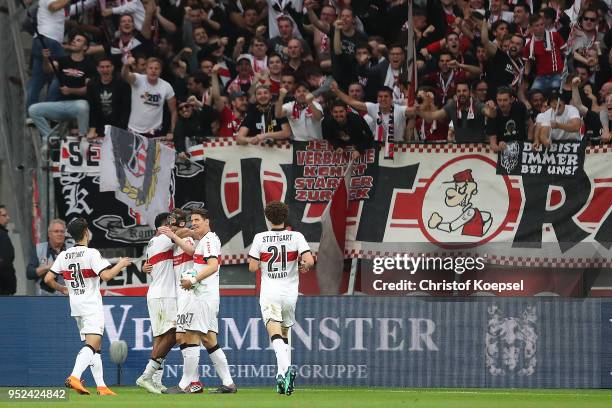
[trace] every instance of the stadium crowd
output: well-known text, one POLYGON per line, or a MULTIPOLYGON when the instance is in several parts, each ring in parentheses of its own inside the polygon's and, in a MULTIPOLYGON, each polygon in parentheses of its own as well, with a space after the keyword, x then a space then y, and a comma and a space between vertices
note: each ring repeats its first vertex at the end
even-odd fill
POLYGON ((173 140, 179 157, 187 158, 186 140, 198 141, 211 136, 234 138, 240 144, 257 144, 267 140, 291 139, 298 141, 325 138, 337 149, 355 145, 357 154, 374 141, 390 149, 398 141, 488 143, 494 151, 501 151, 509 141, 528 139, 545 146, 552 140, 575 140, 586 138, 592 143, 610 143, 612 116, 612 16, 610 0, 415 0, 410 21, 407 0, 106 0, 41 0, 27 15, 36 17, 32 47, 32 71, 27 94, 28 115, 46 141, 54 134, 53 122, 76 120, 80 135, 93 139, 103 136, 104 125, 112 125, 146 135, 173 140), (41 90, 48 84, 45 103, 40 100, 41 90), (416 56, 416 76, 408 67, 416 56))

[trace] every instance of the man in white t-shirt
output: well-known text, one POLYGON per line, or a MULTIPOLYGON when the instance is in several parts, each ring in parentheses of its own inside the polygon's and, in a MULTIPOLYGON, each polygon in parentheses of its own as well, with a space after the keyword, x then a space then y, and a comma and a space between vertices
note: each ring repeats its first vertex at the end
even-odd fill
POLYGON ((406 128, 407 112, 407 105, 394 104, 393 99, 393 90, 386 86, 382 86, 379 90, 377 96, 377 103, 363 102, 352 98, 339 89, 337 83, 333 82, 331 87, 332 91, 337 95, 337 97, 358 111, 367 111, 368 115, 375 119, 376 124, 374 134, 374 140, 383 144, 385 153, 385 158, 393 158, 393 151, 395 142, 405 140, 404 134, 406 128))
POLYGON ((314 95, 309 92, 308 86, 304 83, 299 83, 296 87, 294 94, 296 100, 282 104, 288 92, 284 87, 279 90, 279 97, 275 105, 275 117, 287 117, 289 123, 292 131, 292 140, 297 141, 301 141, 318 140, 322 138, 322 133, 321 124, 323 117, 323 110, 320 104, 314 100, 314 95))
POLYGON ((288 342, 288 333, 295 320, 295 311, 298 295, 299 278, 298 271, 304 273, 315 264, 308 244, 302 234, 296 231, 287 231, 285 226, 289 213, 288 205, 274 200, 265 207, 265 215, 271 226, 271 230, 256 234, 249 252, 249 271, 254 272, 261 268, 261 280, 260 303, 262 317, 270 338, 276 356, 278 369, 276 377, 277 390, 279 394, 291 395, 294 389, 295 371, 291 366, 290 355, 290 346, 288 342))
POLYGON ((578 109, 569 104, 568 96, 564 94, 559 95, 558 91, 553 91, 549 97, 549 109, 539 114, 536 119, 536 137, 535 146, 541 144, 546 147, 550 146, 551 141, 580 141, 582 137, 580 130, 582 123, 578 109))
POLYGON ((45 283, 53 289, 63 293, 69 295, 71 314, 75 319, 84 345, 78 353, 72 373, 66 380, 66 386, 73 389, 80 394, 91 394, 81 383, 81 374, 90 366, 99 395, 117 395, 106 386, 103 377, 103 368, 101 358, 101 346, 104 329, 104 312, 100 290, 100 279, 107 281, 112 279, 124 268, 130 265, 131 261, 127 258, 121 258, 113 268, 108 261, 102 258, 98 250, 87 247, 91 237, 86 220, 82 218, 76 218, 68 224, 67 230, 76 242, 75 246, 60 253, 44 278, 45 283), (62 275, 67 286, 59 285, 55 279, 55 275, 62 275))
MULTIPOLYGON (((66 18, 64 8, 70 4, 70 0, 40 0, 36 21, 38 34, 36 34, 32 41, 32 72, 30 80, 27 87, 27 97, 26 110, 31 105, 39 101, 40 93, 45 84, 50 82, 53 77, 53 73, 45 73, 43 69, 43 60, 42 49, 49 49, 53 59, 62 58, 65 54, 62 44, 64 37, 64 26, 66 18)), ((60 97, 58 88, 46 96, 48 101, 55 101, 60 97)))
MULTIPOLYGON (((153 346, 150 358, 142 375, 136 380, 136 384, 152 393, 158 394, 162 393, 162 387, 153 384, 153 377, 157 371, 162 369, 167 354, 175 344, 176 315, 177 311, 176 298, 176 280, 173 267, 173 254, 174 244, 172 240, 158 230, 156 234, 149 242, 146 249, 147 262, 151 267, 151 275, 152 279, 147 292, 147 303, 153 338, 153 346)), ((157 229, 168 224, 169 213, 165 212, 155 216, 155 228, 157 229)))
POLYGON ((157 137, 162 136, 163 104, 167 102, 171 117, 171 124, 165 140, 172 140, 177 120, 176 100, 174 91, 171 85, 160 77, 162 70, 162 62, 157 58, 148 58, 146 66, 146 75, 131 72, 136 61, 133 57, 129 57, 121 72, 123 77, 131 86, 132 91, 131 98, 131 111, 127 129, 148 137, 157 137))

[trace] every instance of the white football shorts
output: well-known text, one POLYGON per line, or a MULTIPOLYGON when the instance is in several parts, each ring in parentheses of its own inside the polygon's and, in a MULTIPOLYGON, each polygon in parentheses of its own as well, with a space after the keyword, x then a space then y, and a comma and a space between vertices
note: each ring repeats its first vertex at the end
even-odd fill
POLYGON ((147 303, 152 330, 153 337, 157 337, 176 327, 177 303, 176 298, 154 298, 152 299, 147 299, 147 303))
POLYGON ((271 321, 275 321, 281 323, 281 326, 287 328, 294 325, 296 304, 297 302, 297 297, 281 297, 276 299, 268 298, 260 298, 260 304, 263 321, 266 326, 271 321))
POLYGON ((103 311, 100 311, 89 314, 80 316, 74 316, 79 330, 81 342, 85 340, 85 334, 96 334, 102 336, 104 332, 104 315, 103 311))

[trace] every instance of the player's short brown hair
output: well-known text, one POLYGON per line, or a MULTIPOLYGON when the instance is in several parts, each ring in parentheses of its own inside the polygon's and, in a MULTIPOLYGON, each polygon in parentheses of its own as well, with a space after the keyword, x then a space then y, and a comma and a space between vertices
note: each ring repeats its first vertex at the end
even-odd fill
POLYGON ((199 208, 191 210, 191 215, 198 215, 202 217, 205 220, 209 218, 207 210, 202 208, 199 208))
POLYGON ((277 225, 285 224, 288 218, 289 214, 289 207, 285 203, 278 201, 272 201, 266 205, 264 212, 266 217, 272 224, 277 225))

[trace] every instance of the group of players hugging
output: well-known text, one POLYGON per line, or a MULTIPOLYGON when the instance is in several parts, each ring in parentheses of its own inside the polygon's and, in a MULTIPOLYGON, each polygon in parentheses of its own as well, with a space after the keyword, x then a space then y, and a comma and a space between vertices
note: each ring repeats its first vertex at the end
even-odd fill
MULTIPOLYGON (((143 271, 152 274, 147 296, 148 310, 154 339, 150 359, 136 384, 151 393, 178 394, 203 392, 199 369, 200 349, 204 346, 222 383, 213 393, 237 393, 237 388, 231 376, 227 358, 217 341, 220 297, 219 286, 221 243, 218 237, 211 229, 211 221, 205 209, 193 209, 190 214, 179 209, 159 214, 155 220, 156 234, 148 243, 143 271), (179 346, 183 359, 183 373, 178 385, 166 388, 162 383, 165 357, 175 345, 179 346)), ((287 204, 276 201, 268 204, 264 211, 271 229, 255 235, 249 254, 249 271, 261 270, 260 308, 262 316, 277 360, 276 393, 287 395, 293 394, 296 371, 291 365, 291 347, 288 340, 290 327, 294 324, 300 272, 305 272, 315 264, 307 241, 301 233, 285 228, 289 213, 287 204)), ((83 345, 77 355, 72 373, 66 380, 65 385, 81 394, 91 394, 81 380, 82 373, 90 367, 99 395, 116 395, 104 382, 101 355, 102 336, 104 331, 104 313, 99 280, 109 281, 131 264, 130 258, 120 258, 115 265, 103 258, 98 250, 88 247, 91 235, 85 218, 74 218, 66 228, 76 242, 75 246, 64 251, 58 256, 45 279, 48 285, 69 296, 71 315, 75 318, 83 345), (57 283, 53 274, 63 276, 66 286, 57 283)))

